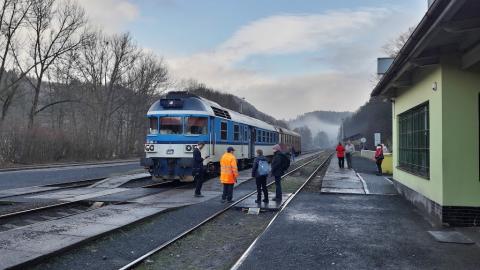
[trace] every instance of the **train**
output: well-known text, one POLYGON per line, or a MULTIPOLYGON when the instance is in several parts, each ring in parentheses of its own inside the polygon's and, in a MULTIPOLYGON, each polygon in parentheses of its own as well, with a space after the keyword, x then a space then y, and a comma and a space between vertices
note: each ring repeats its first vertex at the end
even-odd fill
POLYGON ((284 152, 291 153, 293 148, 296 155, 300 155, 301 147, 301 139, 298 133, 281 127, 275 126, 255 118, 224 108, 217 103, 187 92, 179 91, 168 93, 152 104, 146 115, 149 125, 144 146, 145 154, 140 163, 152 176, 156 180, 178 180, 184 182, 193 182, 192 167, 193 151, 199 142, 206 144, 201 151, 203 157, 210 156, 203 162, 210 174, 218 174, 220 158, 230 145, 234 148, 239 170, 251 165, 257 149, 262 149, 266 158, 271 158, 273 154, 273 146, 278 143, 284 152))

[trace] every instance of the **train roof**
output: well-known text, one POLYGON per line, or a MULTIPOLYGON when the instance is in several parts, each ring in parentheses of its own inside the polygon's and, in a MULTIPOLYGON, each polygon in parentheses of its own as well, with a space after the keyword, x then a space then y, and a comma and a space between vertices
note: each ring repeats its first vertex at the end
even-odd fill
POLYGON ((276 131, 279 129, 274 126, 258 119, 224 108, 217 103, 196 95, 191 94, 187 92, 169 92, 164 98, 157 101, 151 106, 147 114, 147 115, 170 114, 200 114, 220 117, 236 122, 253 126, 272 131, 276 131))

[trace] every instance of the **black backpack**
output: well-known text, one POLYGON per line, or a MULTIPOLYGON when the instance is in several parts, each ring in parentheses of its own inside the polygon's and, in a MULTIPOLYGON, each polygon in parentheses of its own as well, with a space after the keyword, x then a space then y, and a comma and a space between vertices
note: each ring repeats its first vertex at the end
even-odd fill
POLYGON ((283 154, 282 153, 283 160, 282 165, 283 171, 286 171, 290 166, 290 159, 287 155, 283 154))

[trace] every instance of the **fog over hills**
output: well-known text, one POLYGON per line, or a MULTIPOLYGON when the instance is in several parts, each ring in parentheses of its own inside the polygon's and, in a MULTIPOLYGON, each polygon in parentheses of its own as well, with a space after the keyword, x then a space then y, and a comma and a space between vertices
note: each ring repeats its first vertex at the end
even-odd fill
POLYGON ((323 131, 328 137, 328 142, 333 143, 336 141, 342 119, 345 119, 349 117, 354 113, 350 112, 345 112, 323 111, 312 111, 314 112, 309 112, 287 121, 288 125, 293 129, 304 127, 306 126, 311 132, 312 137, 314 139, 316 135, 323 131))

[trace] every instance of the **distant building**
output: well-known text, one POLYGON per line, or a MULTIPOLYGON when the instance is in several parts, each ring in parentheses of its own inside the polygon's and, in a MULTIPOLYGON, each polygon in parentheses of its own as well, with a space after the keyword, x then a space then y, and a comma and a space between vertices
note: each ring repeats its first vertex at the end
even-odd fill
POLYGON ((480 225, 480 142, 480 6, 480 0, 437 0, 432 2, 427 13, 373 91, 371 95, 389 98, 392 102, 394 182, 398 190, 418 206, 441 222, 456 226, 480 225))

